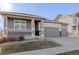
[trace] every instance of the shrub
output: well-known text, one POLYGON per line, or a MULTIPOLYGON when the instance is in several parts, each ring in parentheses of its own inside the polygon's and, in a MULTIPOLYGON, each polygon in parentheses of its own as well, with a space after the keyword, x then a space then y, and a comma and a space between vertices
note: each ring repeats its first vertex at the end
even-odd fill
POLYGON ((7 40, 7 38, 5 37, 3 37, 3 42, 6 42, 7 40))
POLYGON ((3 37, 0 37, 0 43, 3 43, 3 37))
POLYGON ((19 36, 19 41, 21 41, 25 40, 24 36, 19 36))
POLYGON ((17 40, 16 36, 8 36, 7 39, 7 41, 17 41, 17 40))
POLYGON ((1 39, 0 37, 0 43, 6 42, 6 37, 2 37, 1 39))

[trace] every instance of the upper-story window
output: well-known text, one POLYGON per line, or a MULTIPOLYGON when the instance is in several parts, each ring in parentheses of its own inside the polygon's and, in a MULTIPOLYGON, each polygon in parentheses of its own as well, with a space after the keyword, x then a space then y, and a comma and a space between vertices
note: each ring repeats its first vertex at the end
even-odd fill
POLYGON ((73 21, 74 24, 79 24, 79 17, 75 17, 73 21))
POLYGON ((26 29, 26 21, 24 20, 14 20, 14 29, 26 29))

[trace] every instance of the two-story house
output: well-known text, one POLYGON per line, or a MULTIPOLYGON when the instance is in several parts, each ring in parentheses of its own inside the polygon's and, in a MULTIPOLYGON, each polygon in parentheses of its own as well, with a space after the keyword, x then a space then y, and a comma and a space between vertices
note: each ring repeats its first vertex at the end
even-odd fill
POLYGON ((67 15, 58 15, 55 20, 55 21, 65 23, 69 24, 68 25, 68 35, 72 37, 76 37, 79 36, 79 13, 73 13, 75 14, 67 15))

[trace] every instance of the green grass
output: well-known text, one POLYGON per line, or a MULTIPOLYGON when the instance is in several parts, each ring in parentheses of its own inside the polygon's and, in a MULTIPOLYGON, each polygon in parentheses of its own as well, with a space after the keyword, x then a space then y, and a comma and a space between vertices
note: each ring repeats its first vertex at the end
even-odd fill
POLYGON ((76 50, 68 52, 57 54, 60 55, 79 55, 79 50, 76 50))
POLYGON ((50 48, 58 46, 60 46, 60 45, 54 42, 48 41, 32 41, 34 42, 29 42, 17 43, 10 44, 1 46, 0 49, 1 47, 1 54, 6 54, 18 52, 27 51, 36 50, 41 49, 50 48))

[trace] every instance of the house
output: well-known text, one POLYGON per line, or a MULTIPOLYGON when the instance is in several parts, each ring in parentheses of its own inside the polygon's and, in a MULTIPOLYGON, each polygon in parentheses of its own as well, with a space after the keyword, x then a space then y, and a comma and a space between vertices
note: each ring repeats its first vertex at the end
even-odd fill
POLYGON ((18 38, 18 37, 22 36, 26 38, 27 39, 29 39, 37 37, 43 38, 44 36, 44 32, 43 21, 46 19, 43 17, 34 15, 21 13, 11 12, 2 12, 1 10, 0 15, 0 22, 2 30, 1 28, 1 30, 3 34, 3 36, 8 37, 9 36, 13 36, 18 38))
POLYGON ((70 15, 58 15, 55 20, 57 22, 67 23, 68 25, 68 36, 71 37, 78 37, 79 35, 79 13, 78 12, 70 15))
POLYGON ((50 21, 45 18, 41 16, 39 16, 28 14, 21 13, 11 12, 0 12, 0 26, 1 24, 0 28, 3 28, 1 29, 0 29, 3 34, 4 37, 8 37, 9 35, 9 37, 12 36, 18 38, 21 36, 22 36, 26 39, 41 38, 42 39, 46 37, 52 38, 55 37, 67 37, 68 36, 67 25, 69 24, 66 23, 54 21, 50 21))

